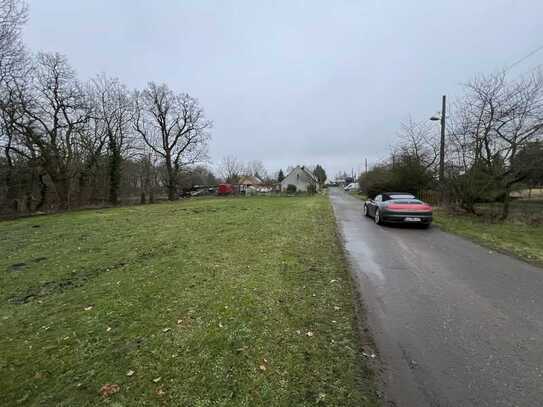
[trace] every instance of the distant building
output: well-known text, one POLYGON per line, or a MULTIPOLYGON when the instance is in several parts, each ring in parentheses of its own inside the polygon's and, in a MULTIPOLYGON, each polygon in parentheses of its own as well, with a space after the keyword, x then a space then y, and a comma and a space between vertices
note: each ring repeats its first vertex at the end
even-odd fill
POLYGON ((263 182, 258 177, 252 176, 241 176, 238 183, 241 186, 249 187, 252 186, 257 187, 263 185, 263 182))
POLYGON ((309 186, 314 185, 317 191, 319 188, 319 183, 315 176, 308 170, 303 166, 297 165, 281 182, 281 191, 286 192, 288 185, 295 185, 297 191, 303 192, 307 192, 309 186))
POLYGON ((354 182, 356 182, 355 178, 348 176, 339 176, 335 178, 335 182, 340 186, 346 186, 354 182))
POLYGON ((261 191, 264 186, 262 180, 255 176, 249 176, 245 175, 241 176, 238 182, 239 188, 239 192, 246 195, 252 195, 256 193, 261 191))

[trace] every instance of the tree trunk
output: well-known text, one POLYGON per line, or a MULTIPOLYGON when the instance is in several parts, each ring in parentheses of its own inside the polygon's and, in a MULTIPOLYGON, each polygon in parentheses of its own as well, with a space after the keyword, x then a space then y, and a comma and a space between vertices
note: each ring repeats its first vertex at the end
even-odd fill
POLYGON ((37 211, 41 210, 44 206, 46 201, 46 197, 48 188, 44 178, 46 174, 42 173, 38 175, 38 177, 40 189, 40 197, 35 209, 37 211))
POLYGON ((176 199, 176 172, 174 168, 172 162, 171 157, 168 153, 166 156, 166 164, 168 180, 168 186, 167 184, 168 194, 168 200, 173 201, 176 199))
POLYGON ((89 179, 90 177, 86 170, 84 171, 80 174, 79 181, 77 199, 77 204, 80 208, 84 205, 85 197, 85 193, 89 184, 89 179))
POLYGON ((510 210, 510 196, 511 188, 508 184, 505 189, 504 201, 503 202, 502 214, 500 220, 504 221, 508 218, 510 210))
POLYGON ((117 206, 119 202, 119 193, 121 178, 121 157, 119 152, 117 148, 111 142, 110 144, 111 153, 110 158, 109 175, 110 181, 109 196, 109 200, 112 205, 117 206))
POLYGON ((70 180, 66 176, 61 178, 53 179, 54 184, 56 192, 59 202, 59 210, 66 210, 70 208, 70 180))
POLYGON ((5 179, 7 189, 6 194, 6 203, 7 207, 15 212, 17 211, 17 194, 15 182, 13 175, 14 172, 12 167, 8 166, 5 179))
POLYGON ((7 163, 7 170, 5 178, 6 186, 6 203, 8 207, 15 212, 17 212, 17 200, 16 176, 13 162, 10 155, 10 151, 7 146, 5 149, 5 155, 7 163))

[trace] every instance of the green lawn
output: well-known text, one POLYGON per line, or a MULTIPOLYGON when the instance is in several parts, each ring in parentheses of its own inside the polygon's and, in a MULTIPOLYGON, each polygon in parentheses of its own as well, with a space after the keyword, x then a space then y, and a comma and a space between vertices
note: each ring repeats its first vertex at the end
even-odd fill
POLYGON ((337 238, 330 204, 326 196, 285 198, 210 199, 43 216, 0 223, 0 286, 0 405, 94 406, 102 404, 114 406, 377 406, 372 375, 361 354, 352 304, 351 283, 337 238), (98 393, 104 384, 117 384, 119 391, 106 399, 98 393))
POLYGON ((434 210, 434 222, 446 231, 462 235, 493 249, 513 254, 523 259, 543 266, 543 225, 539 222, 543 213, 540 206, 532 204, 524 205, 518 204, 514 206, 510 220, 500 223, 493 214, 498 213, 490 204, 483 208, 478 208, 485 216, 476 216, 464 214, 452 213, 442 210, 434 210), (522 215, 526 209, 526 215, 522 215))

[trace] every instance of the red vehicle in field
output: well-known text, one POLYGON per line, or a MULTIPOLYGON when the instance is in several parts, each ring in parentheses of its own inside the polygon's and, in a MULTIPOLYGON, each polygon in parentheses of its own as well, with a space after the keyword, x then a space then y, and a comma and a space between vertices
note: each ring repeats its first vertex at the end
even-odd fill
POLYGON ((217 193, 219 196, 224 195, 232 195, 234 192, 233 186, 230 184, 219 184, 217 191, 217 193))

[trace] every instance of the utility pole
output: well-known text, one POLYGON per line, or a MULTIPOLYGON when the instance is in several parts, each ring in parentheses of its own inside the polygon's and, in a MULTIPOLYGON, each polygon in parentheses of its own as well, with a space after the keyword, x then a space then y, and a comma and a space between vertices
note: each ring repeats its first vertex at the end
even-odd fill
POLYGON ((439 175, 439 181, 442 182, 444 181, 444 177, 445 145, 445 140, 446 118, 446 95, 443 95, 442 98, 441 121, 440 119, 441 125, 441 129, 440 152, 439 175))
POLYGON ((367 162, 367 158, 365 158, 365 174, 367 174, 368 170, 367 162))

